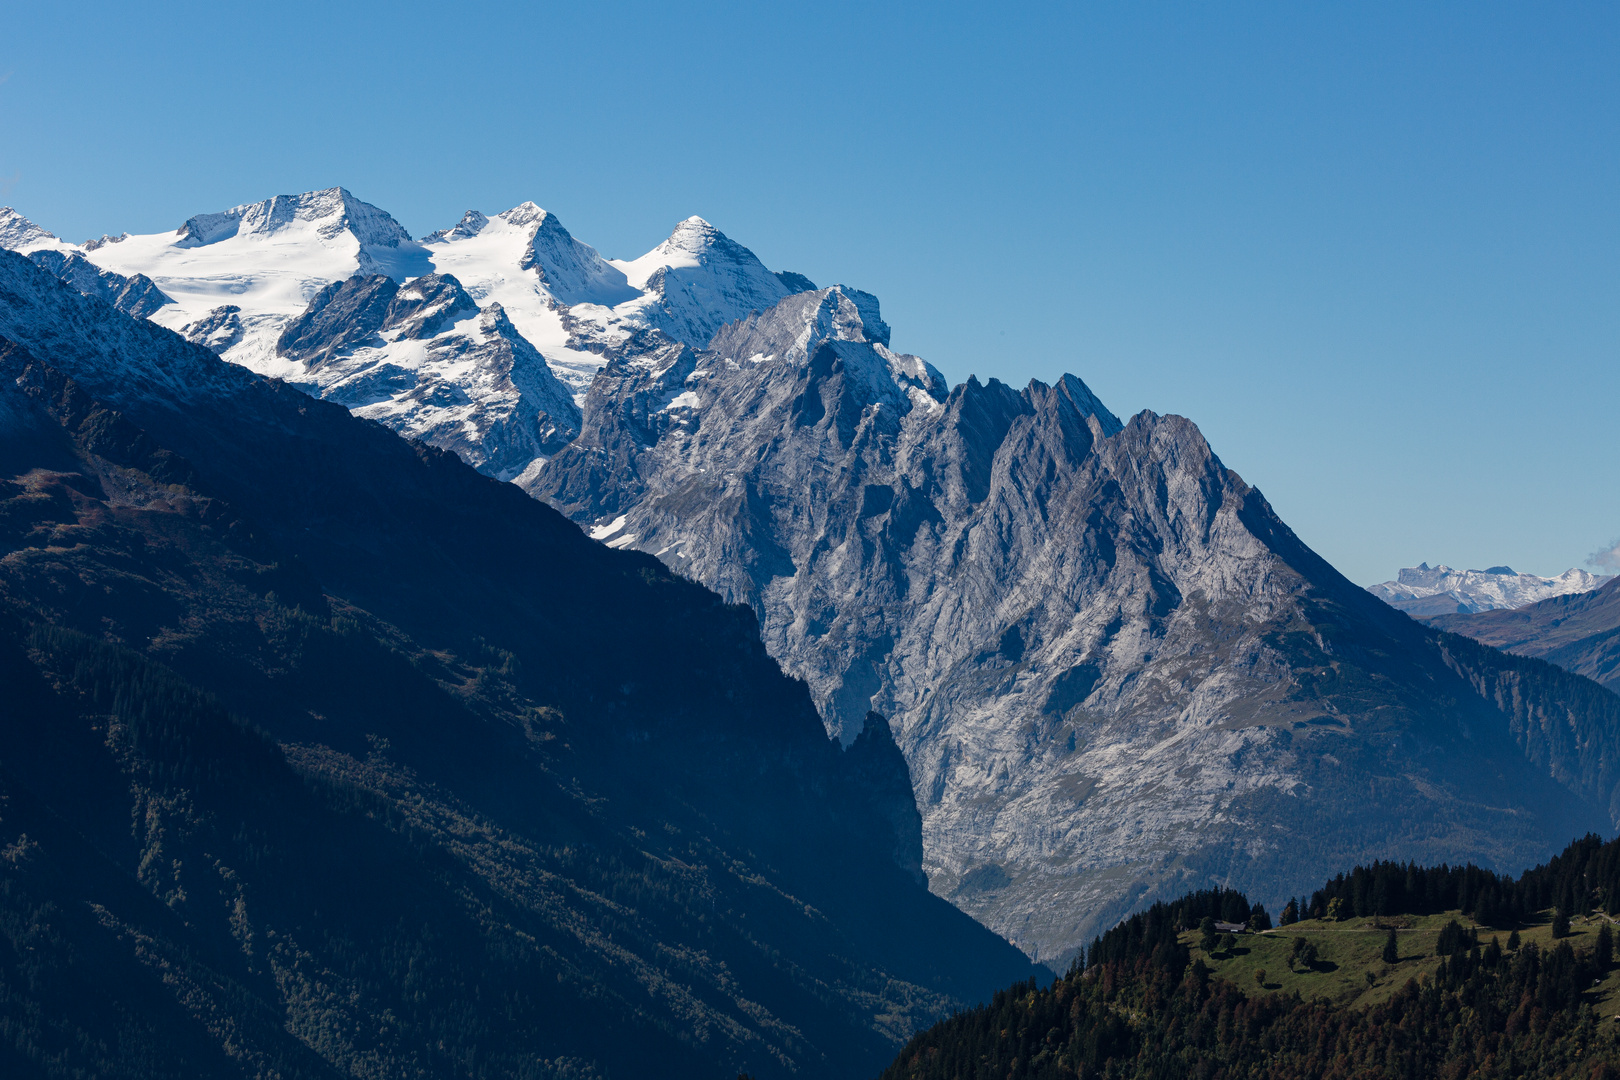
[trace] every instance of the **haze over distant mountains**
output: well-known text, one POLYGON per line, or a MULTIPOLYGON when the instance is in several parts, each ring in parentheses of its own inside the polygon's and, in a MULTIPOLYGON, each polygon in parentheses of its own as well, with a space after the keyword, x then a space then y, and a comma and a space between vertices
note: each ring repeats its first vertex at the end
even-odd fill
POLYGON ((1418 567, 1401 569, 1396 580, 1368 587, 1369 591, 1391 605, 1417 618, 1472 613, 1502 608, 1516 608, 1552 597, 1591 592, 1605 584, 1606 578, 1574 567, 1553 578, 1515 572, 1508 566, 1496 566, 1483 570, 1456 570, 1444 565, 1432 567, 1424 563, 1418 567))
MULTIPOLYGON (((1312 885, 1323 866, 1392 857, 1523 868, 1587 829, 1612 832, 1620 822, 1620 699, 1585 678, 1417 623, 1345 579, 1298 540, 1255 488, 1225 466, 1191 420, 1145 412, 1121 421, 1075 376, 1019 388, 973 379, 953 388, 923 359, 894 352, 875 296, 767 269, 748 250, 694 217, 640 260, 605 261, 534 204, 464 220, 415 242, 384 212, 334 188, 193 217, 174 233, 67 246, 14 214, 0 221, 0 237, 36 258, 57 251, 130 283, 143 276, 167 300, 147 316, 245 367, 338 402, 548 501, 611 548, 634 548, 754 611, 768 653, 806 685, 828 731, 848 745, 864 732, 871 709, 885 715, 909 767, 929 887, 1037 958, 1060 964, 1094 933, 1153 896, 1221 882, 1274 898, 1312 885)), ((48 329, 0 322, 0 330, 46 346, 48 329)))
POLYGON ((1620 694, 1620 577, 1607 577, 1596 590, 1558 595, 1522 607, 1434 617, 1431 624, 1464 635, 1515 654, 1540 659, 1589 678, 1620 694))

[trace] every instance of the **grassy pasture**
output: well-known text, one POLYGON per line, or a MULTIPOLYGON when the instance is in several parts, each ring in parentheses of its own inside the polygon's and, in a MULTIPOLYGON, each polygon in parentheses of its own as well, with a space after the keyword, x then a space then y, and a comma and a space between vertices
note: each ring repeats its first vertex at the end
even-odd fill
MULTIPOLYGON (((1231 953, 1202 951, 1197 930, 1183 933, 1182 941, 1218 975, 1253 993, 1261 989, 1253 976, 1256 968, 1266 971, 1264 992, 1297 992, 1303 997, 1325 999, 1348 1005, 1365 1006, 1382 1002, 1410 979, 1433 973, 1440 962, 1434 951, 1440 930, 1453 918, 1466 927, 1478 929, 1482 947, 1495 935, 1505 950, 1510 932, 1485 927, 1455 911, 1438 915, 1348 919, 1343 921, 1309 920, 1257 934, 1240 935, 1231 953), (1316 945, 1320 960, 1310 970, 1288 964, 1294 937, 1304 937, 1316 945), (1399 935, 1399 963, 1386 965, 1381 956, 1389 928, 1395 926, 1399 935), (1368 971, 1375 977, 1369 985, 1368 971)), ((1603 1017, 1620 1015, 1620 971, 1618 967, 1590 992, 1590 999, 1603 1017)), ((1536 923, 1520 930, 1521 946, 1533 942, 1544 949, 1554 946, 1550 910, 1541 913, 1536 923)), ((1577 949, 1592 947, 1602 916, 1571 919, 1570 943, 1577 949)))

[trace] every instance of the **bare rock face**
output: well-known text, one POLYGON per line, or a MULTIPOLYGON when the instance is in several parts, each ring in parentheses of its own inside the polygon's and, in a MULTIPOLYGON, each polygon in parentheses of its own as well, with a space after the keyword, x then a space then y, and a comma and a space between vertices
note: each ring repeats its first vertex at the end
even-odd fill
POLYGON ((519 481, 615 547, 638 547, 758 612, 768 651, 808 684, 829 728, 850 743, 874 710, 891 718, 923 820, 924 864, 932 888, 1039 959, 1059 964, 1090 936, 1151 896, 1219 881, 1277 898, 1320 877, 1322 864, 1381 857, 1528 865, 1587 827, 1611 829, 1620 818, 1620 717, 1593 707, 1573 681, 1418 625, 1344 579, 1289 532, 1259 493, 1221 463, 1190 420, 1144 413, 1122 425, 1076 377, 1014 389, 994 380, 952 388, 922 359, 893 353, 874 297, 839 287, 797 294, 720 330, 701 351, 652 331, 618 346, 586 397, 580 439, 519 481))

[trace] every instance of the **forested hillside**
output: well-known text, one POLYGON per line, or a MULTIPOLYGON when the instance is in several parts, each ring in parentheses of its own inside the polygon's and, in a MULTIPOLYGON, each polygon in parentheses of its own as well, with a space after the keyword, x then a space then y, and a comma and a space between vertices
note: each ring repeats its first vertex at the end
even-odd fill
POLYGON ((1616 971, 1614 916, 1620 912, 1620 842, 1588 836, 1546 864, 1511 879, 1470 866, 1426 868, 1385 863, 1340 874, 1309 897, 1289 901, 1273 928, 1271 915, 1235 891, 1205 891, 1151 907, 1099 937, 1065 976, 1043 990, 1034 980, 1014 985, 986 1006, 957 1016, 916 1037, 885 1072, 883 1080, 941 1080, 1092 1077, 1305 1078, 1380 1076, 1401 1078, 1532 1077, 1611 1080, 1620 1076, 1620 971, 1616 971))

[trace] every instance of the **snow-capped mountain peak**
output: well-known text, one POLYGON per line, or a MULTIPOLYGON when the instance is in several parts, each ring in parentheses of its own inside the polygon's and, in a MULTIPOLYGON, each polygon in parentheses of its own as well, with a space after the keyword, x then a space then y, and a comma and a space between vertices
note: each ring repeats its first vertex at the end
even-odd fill
POLYGON ((1484 570, 1457 570, 1443 564, 1431 567, 1425 562, 1419 566, 1400 569, 1396 580, 1369 587, 1369 591, 1391 605, 1417 618, 1519 607, 1555 596, 1587 592, 1601 587, 1607 579, 1573 567, 1554 578, 1516 572, 1507 566, 1494 566, 1484 570))
POLYGON ((469 239, 479 234, 488 223, 487 216, 476 210, 468 210, 458 224, 450 228, 438 230, 423 237, 421 243, 432 244, 446 241, 469 239))
POLYGON ((643 290, 643 295, 616 309, 620 317, 647 323, 674 339, 695 347, 706 345, 720 327, 755 312, 763 312, 800 289, 792 288, 778 275, 770 271, 749 249, 734 241, 704 219, 694 216, 681 221, 667 239, 639 259, 614 262, 630 285, 643 290))
POLYGON ((237 237, 272 237, 287 231, 311 231, 321 240, 333 242, 347 232, 363 246, 395 248, 412 241, 409 235, 387 212, 358 199, 341 186, 297 195, 279 195, 256 203, 244 204, 222 212, 198 215, 187 220, 178 230, 180 247, 198 247, 237 237))
POLYGON ((27 255, 41 249, 72 250, 74 245, 63 241, 8 206, 0 208, 0 247, 27 255))
POLYGON ((576 240, 553 214, 529 200, 491 217, 470 210, 457 226, 431 234, 425 242, 435 250, 435 265, 442 269, 454 266, 476 294, 482 286, 493 292, 496 282, 508 278, 514 265, 518 271, 535 271, 542 294, 568 307, 582 302, 610 307, 635 297, 638 292, 629 286, 623 272, 603 259, 593 248, 576 240))
MULTIPOLYGON (((177 230, 76 245, 63 242, 11 209, 0 215, 0 244, 21 250, 74 287, 160 324, 258 373, 278 377, 456 451, 496 476, 538 463, 578 427, 578 404, 606 359, 625 349, 665 358, 706 345, 720 327, 815 287, 800 274, 773 274, 753 254, 700 217, 688 218, 633 267, 635 277, 571 235, 555 214, 529 200, 494 215, 469 209, 456 224, 417 241, 385 211, 336 188, 279 196, 191 217, 177 230)), ((796 332, 867 346, 862 362, 887 385, 891 363, 920 371, 901 381, 933 387, 920 362, 875 360, 870 351, 888 340, 874 299, 846 290, 822 302, 825 326, 796 332)))

